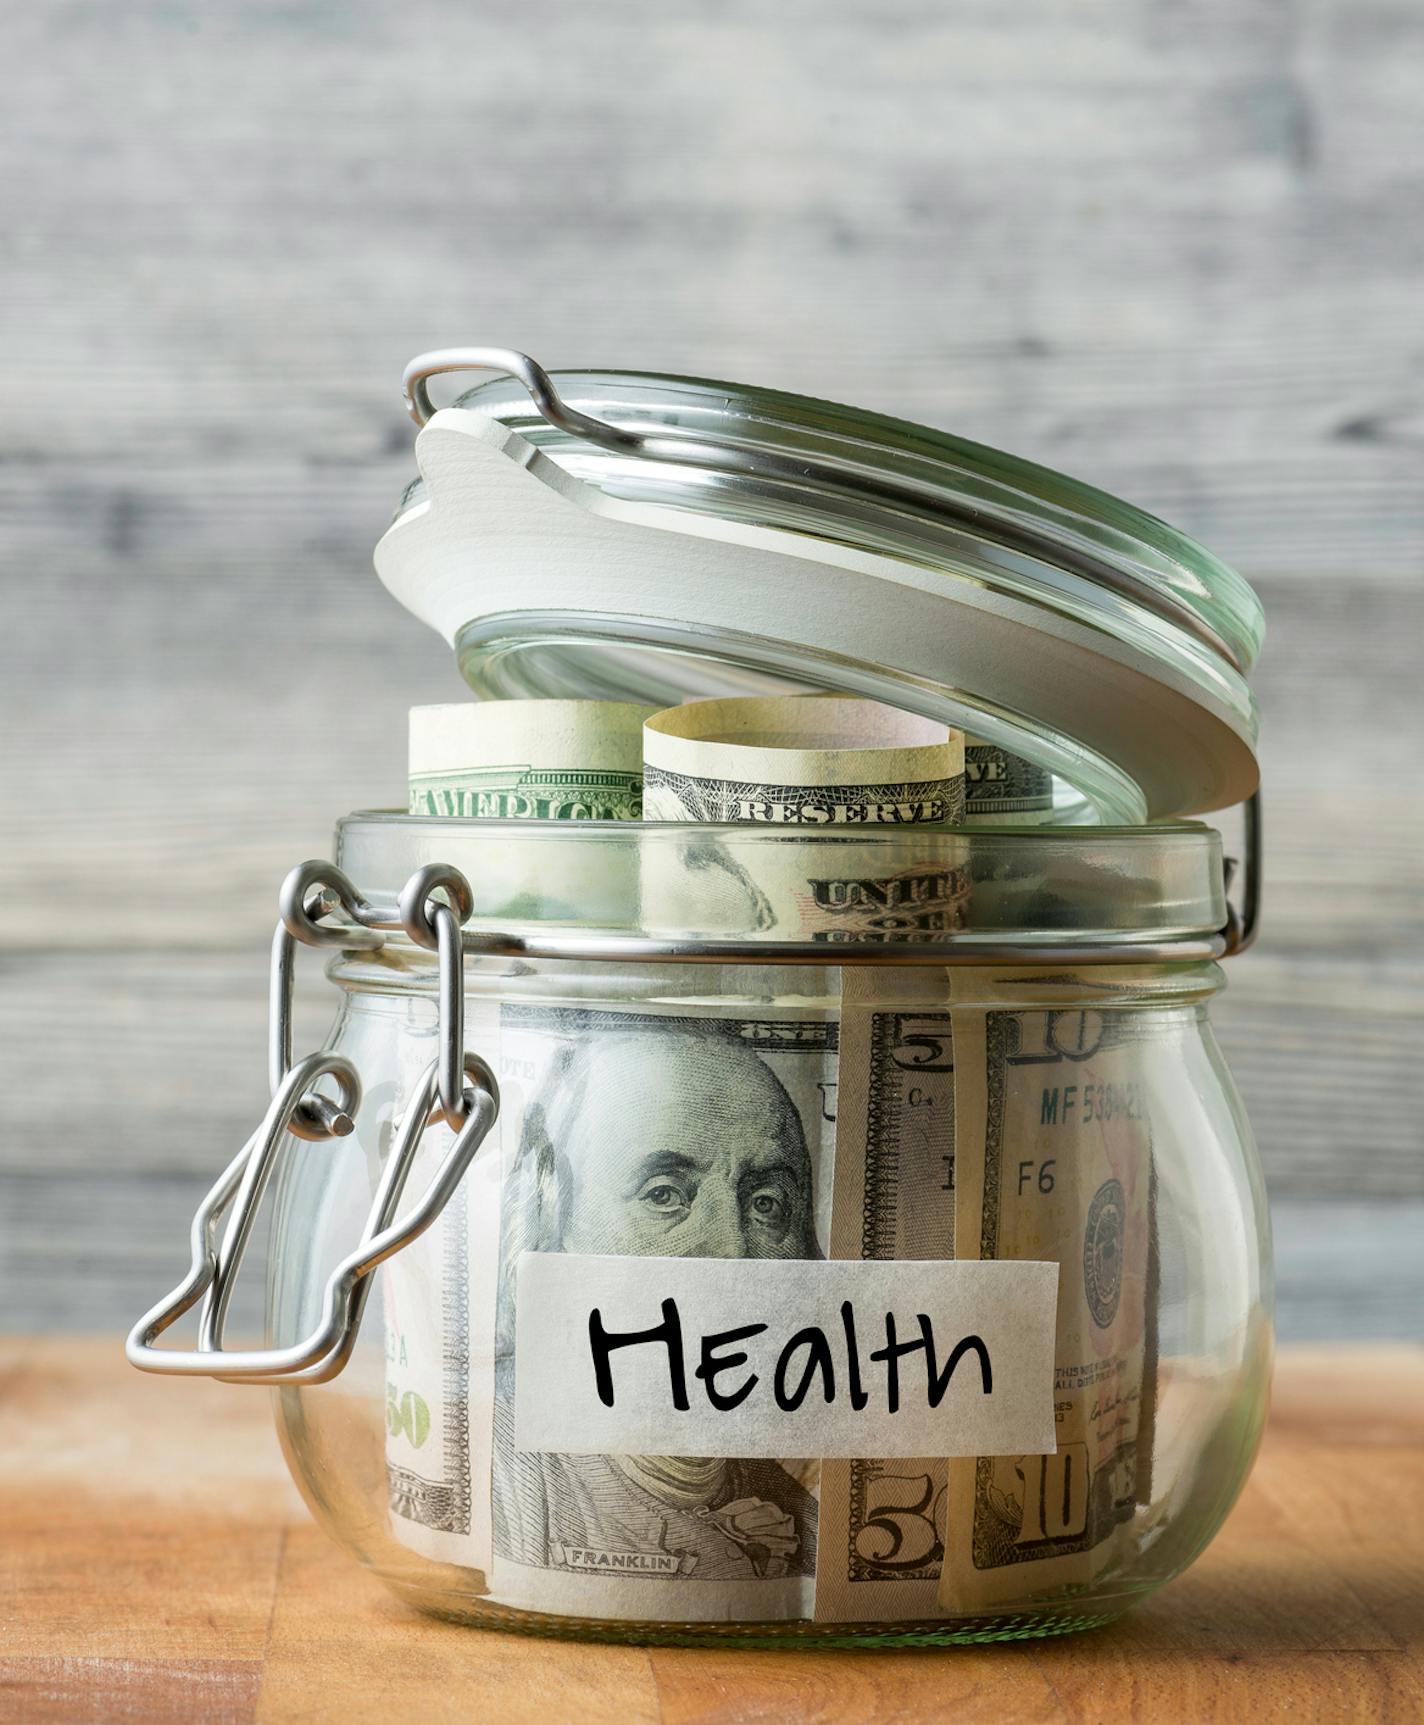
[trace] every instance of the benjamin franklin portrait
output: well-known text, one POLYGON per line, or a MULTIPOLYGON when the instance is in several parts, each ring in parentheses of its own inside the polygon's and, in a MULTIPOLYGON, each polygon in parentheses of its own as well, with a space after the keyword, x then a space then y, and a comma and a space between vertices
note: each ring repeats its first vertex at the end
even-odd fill
POLYGON ((728 1580, 814 1575, 816 1502, 794 1475, 774 1460, 529 1454, 513 1449, 514 1268, 522 1251, 719 1258, 817 1258, 812 1161, 802 1120, 786 1087, 754 1048, 726 1035, 724 1021, 643 1019, 637 1029, 592 1031, 565 1044, 531 1097, 505 1188, 496 1363, 494 1490, 495 1549, 502 1557, 539 1568, 622 1568, 626 1573, 728 1580))

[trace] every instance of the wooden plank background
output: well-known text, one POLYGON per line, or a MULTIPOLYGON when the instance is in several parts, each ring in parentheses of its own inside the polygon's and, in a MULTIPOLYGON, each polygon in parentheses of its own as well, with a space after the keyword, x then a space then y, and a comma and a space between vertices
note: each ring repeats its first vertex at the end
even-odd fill
MULTIPOLYGON (((0 517, 5 563, 0 1121, 0 1270, 5 1326, 117 1328, 175 1278, 190 1207, 262 1104, 265 945, 279 879, 350 808, 400 800, 405 707, 459 694, 450 655, 377 588, 368 555, 413 464, 396 379, 411 352, 455 341, 522 345, 548 362, 657 368, 753 379, 917 417, 1072 471, 1172 519, 1239 566, 1265 597, 1271 632, 1260 674, 1269 846, 1265 941, 1233 970, 1218 1022, 1257 1124, 1279 1222, 1283 1329, 1290 1334, 1417 1334, 1424 1309, 1424 1022, 1419 647, 1424 634, 1424 179, 1421 175, 1424 13, 1415 0, 1076 0, 712 2, 674 7, 558 0, 514 8, 344 0, 215 8, 200 0, 63 0, 11 10, 0 175, 7 288, 0 314, 0 517)), ((309 981, 302 1024, 314 1038, 324 1009, 309 981)))

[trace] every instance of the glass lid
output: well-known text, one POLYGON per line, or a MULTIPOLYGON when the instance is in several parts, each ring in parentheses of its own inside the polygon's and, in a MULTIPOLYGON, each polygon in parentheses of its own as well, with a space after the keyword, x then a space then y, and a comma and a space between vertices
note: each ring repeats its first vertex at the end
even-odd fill
POLYGON ((800 687, 859 692, 944 719, 1050 769, 1081 803, 1084 819, 1135 822, 1227 806, 1254 790, 1256 713, 1248 679, 1262 640, 1262 608, 1246 581, 1210 553, 1156 518, 1066 476, 942 432, 857 409, 743 385, 640 373, 542 370, 524 356, 474 348, 423 356, 406 373, 417 419, 430 417, 429 376, 466 367, 509 371, 462 394, 419 438, 420 476, 407 490, 376 559, 386 585, 455 645, 465 677, 481 696, 576 695, 669 702, 690 696, 800 687), (503 482, 485 452, 553 499, 543 546, 530 510, 491 497, 503 482), (579 511, 599 523, 582 547, 568 544, 579 511), (439 443, 464 432, 462 459, 441 455, 439 443))

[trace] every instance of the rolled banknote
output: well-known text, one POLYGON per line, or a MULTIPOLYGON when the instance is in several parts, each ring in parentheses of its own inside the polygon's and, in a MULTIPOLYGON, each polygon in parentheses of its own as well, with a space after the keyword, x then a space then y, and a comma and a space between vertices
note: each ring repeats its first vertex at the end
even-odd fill
POLYGON ((761 840, 700 830, 685 837, 650 835, 643 848, 643 919, 652 932, 735 932, 745 937, 824 942, 931 939, 960 923, 967 881, 963 860, 943 834, 964 816, 963 738, 943 725, 872 702, 842 697, 793 696, 700 701, 658 714, 646 723, 644 753, 645 816, 650 821, 746 826, 767 834, 761 840))
MULTIPOLYGON (((393 1531, 401 1542, 427 1556, 488 1574, 492 1559, 491 1489, 496 1295, 503 1169, 511 1122, 517 1120, 531 1055, 517 1036, 506 1047, 499 1003, 473 997, 467 1006, 466 1041, 495 1068, 502 1090, 502 1114, 453 1200, 434 1226, 384 1267, 383 1276, 387 1363, 387 1475, 393 1531)), ((410 713, 410 812, 434 817, 515 820, 637 819, 641 806, 642 724, 656 708, 628 703, 551 700, 488 702, 416 707, 410 713)), ((617 927, 629 922, 636 905, 636 878, 619 879, 603 858, 506 838, 483 857, 477 880, 481 902, 504 916, 584 917, 617 927)), ((409 1035, 410 1083, 434 1052, 434 1024, 427 1035, 409 1035)), ((447 1128, 437 1125, 426 1136, 430 1152, 444 1150, 447 1128)))
MULTIPOLYGON (((944 726, 865 701, 820 697, 694 703, 648 721, 645 760, 648 817, 818 830, 815 840, 797 845, 795 829, 758 851, 709 834, 690 841, 696 852, 679 854, 683 878, 650 847, 644 862, 645 917, 660 890, 672 915, 693 916, 711 888, 724 896, 715 914, 727 918, 741 899, 762 909, 745 920, 789 938, 878 940, 930 938, 958 924, 968 876, 948 855, 941 829, 958 824, 964 815, 963 740, 944 726), (904 833, 891 869, 878 833, 924 828, 923 856, 904 833), (833 847, 824 836, 828 828, 845 836, 833 847)), ((830 1256, 928 1260, 953 1256, 954 1080, 950 1023, 943 973, 875 967, 843 970, 830 1256)), ((830 1622, 936 1617, 948 1470, 943 1457, 919 1461, 825 1460, 820 1465, 814 1617, 830 1622)))
MULTIPOLYGON (((873 966, 843 971, 835 1183, 830 1234, 830 1256, 850 1259, 933 1260, 954 1257, 955 1195, 955 1107, 952 1027, 944 971, 873 966)), ((948 1461, 932 1457, 827 1459, 822 1463, 815 1617, 822 1621, 911 1621, 942 1616, 938 1593, 946 1536, 948 1461)))
POLYGON ((1091 1009, 974 1011, 955 1010, 956 1112, 956 1254, 962 1257, 1054 1260, 1060 1264, 1055 1390, 1057 1453, 951 1460, 945 1555, 940 1576, 940 1601, 951 1611, 971 1612, 1092 1581, 1113 1563, 1137 1500, 1137 1447, 1151 1416, 1142 1401, 1152 1375, 1148 1321, 1152 1167, 1150 1098, 1144 1081, 1144 1040, 1160 1034, 1150 1015, 1091 1009))
MULTIPOLYGON (((519 822, 636 821, 642 809, 642 724, 657 708, 632 703, 570 700, 502 700, 417 707, 410 710, 409 810, 412 814, 440 818, 519 822)), ((511 926, 530 919, 621 929, 637 916, 638 863, 631 846, 549 845, 532 827, 527 841, 514 830, 479 848, 469 873, 477 895, 477 915, 511 926)))

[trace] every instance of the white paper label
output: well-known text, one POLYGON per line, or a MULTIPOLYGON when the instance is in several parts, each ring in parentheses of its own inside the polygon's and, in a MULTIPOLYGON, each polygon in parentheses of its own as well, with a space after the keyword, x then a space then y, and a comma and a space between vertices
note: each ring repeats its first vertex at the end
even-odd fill
POLYGON ((743 1458, 1043 1454, 1056 1450, 1053 1389, 1058 1264, 1050 1262, 992 1261, 922 1262, 686 1259, 525 1253, 517 1269, 515 1441, 525 1451, 743 1458))

